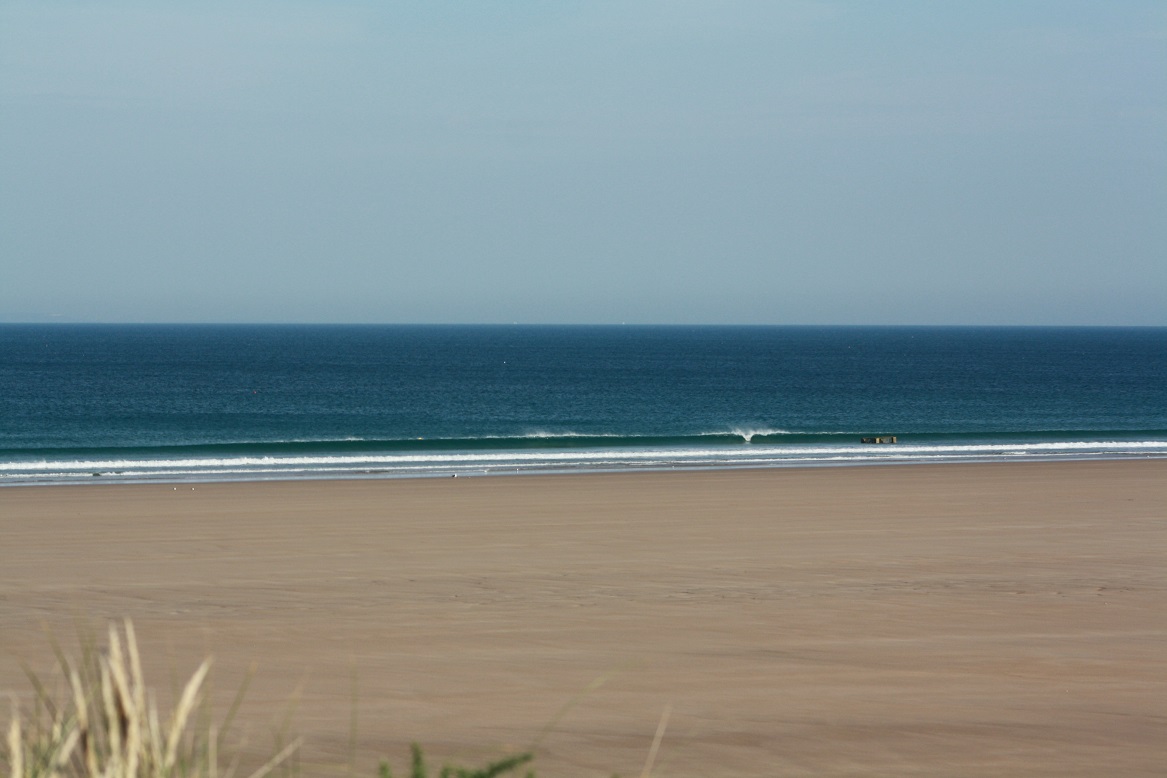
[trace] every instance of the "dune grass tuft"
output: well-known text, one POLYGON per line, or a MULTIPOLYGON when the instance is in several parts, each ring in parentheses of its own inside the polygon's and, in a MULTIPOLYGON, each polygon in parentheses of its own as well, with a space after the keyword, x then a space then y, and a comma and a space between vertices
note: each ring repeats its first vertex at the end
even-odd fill
MULTIPOLYGON (((221 725, 212 722, 203 689, 212 661, 207 658, 186 682, 169 717, 161 716, 154 695, 146 685, 133 624, 127 619, 120 628, 110 625, 107 648, 99 649, 94 640, 82 637, 82 658, 74 664, 56 644, 54 648, 66 691, 54 696, 31 668, 24 668, 34 691, 31 703, 22 708, 14 698, 11 718, 0 751, 0 778, 234 778, 238 759, 228 760, 224 768, 223 737, 241 704, 246 684, 239 690, 221 725)), ((476 769, 445 765, 437 774, 439 778, 493 778, 515 774, 534 759, 530 751, 499 759, 476 769)), ((278 739, 272 757, 248 778, 263 778, 278 769, 298 776, 300 767, 290 759, 300 749, 300 738, 286 745, 278 739)), ((409 778, 431 778, 420 746, 412 744, 409 778)), ((669 715, 666 707, 641 778, 649 775, 669 715)), ((379 778, 393 778, 389 763, 382 761, 378 771, 379 778)), ((576 700, 572 701, 555 717, 547 731, 576 700)), ((536 778, 532 770, 524 778, 536 778)))
MULTIPOLYGON (((534 755, 530 753, 522 753, 498 760, 480 768, 471 769, 454 766, 442 767, 438 778, 494 778, 514 771, 531 761, 534 755)), ((411 765, 410 778, 429 778, 430 773, 424 759, 422 750, 418 744, 413 744, 411 748, 411 765)), ((393 778, 387 762, 382 762, 379 771, 380 778, 393 778)), ((534 772, 527 772, 527 778, 534 778, 534 772)))
MULTIPOLYGON (((31 712, 20 710, 15 701, 0 762, 10 778, 232 778, 233 769, 221 770, 220 761, 221 728, 194 719, 203 697, 203 686, 212 661, 206 659, 187 681, 170 716, 161 717, 153 694, 146 686, 132 622, 124 622, 124 637, 115 626, 110 626, 107 650, 100 651, 88 644, 76 666, 57 650, 58 661, 68 687, 63 701, 55 700, 35 673, 25 667, 35 693, 31 712)), ((262 778, 284 762, 300 746, 297 739, 275 755, 250 777, 262 778)))

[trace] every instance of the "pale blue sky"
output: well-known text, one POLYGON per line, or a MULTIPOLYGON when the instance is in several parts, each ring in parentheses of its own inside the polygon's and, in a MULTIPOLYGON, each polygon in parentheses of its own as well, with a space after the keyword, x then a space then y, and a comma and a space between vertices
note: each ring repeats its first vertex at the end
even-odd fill
POLYGON ((0 321, 1108 324, 1167 325, 1167 4, 1161 0, 901 2, 600 2, 71 2, 0 0, 0 321))

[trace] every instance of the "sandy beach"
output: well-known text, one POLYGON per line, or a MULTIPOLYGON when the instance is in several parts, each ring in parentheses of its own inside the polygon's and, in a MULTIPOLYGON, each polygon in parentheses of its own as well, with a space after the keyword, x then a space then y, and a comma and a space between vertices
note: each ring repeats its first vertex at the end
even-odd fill
POLYGON ((289 731, 303 735, 302 774, 344 774, 354 734, 359 771, 370 777, 381 757, 403 772, 411 740, 422 743, 434 760, 473 763, 536 744, 539 776, 639 776, 663 712, 671 711, 653 773, 661 776, 762 775, 1033 776, 1163 775, 1167 767, 1167 460, 906 466, 400 480, 19 487, 0 489, 0 694, 29 698, 21 659, 51 678, 55 665, 48 634, 73 651, 79 622, 101 632, 109 619, 133 618, 152 682, 164 693, 213 653, 215 702, 224 707, 254 662, 254 678, 235 729, 252 757, 270 753, 271 735, 293 704, 289 731))

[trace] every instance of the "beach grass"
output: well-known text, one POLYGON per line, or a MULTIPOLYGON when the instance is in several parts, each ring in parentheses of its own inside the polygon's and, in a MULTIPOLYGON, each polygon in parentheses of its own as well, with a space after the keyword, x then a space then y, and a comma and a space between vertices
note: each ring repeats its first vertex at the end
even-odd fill
MULTIPOLYGON (((533 754, 527 752, 506 757, 490 763, 480 768, 466 768, 454 766, 444 766, 439 773, 440 778, 493 778, 511 773, 533 760, 533 754)), ((411 746, 411 763, 410 778, 429 778, 430 773, 421 747, 416 743, 411 746)), ((379 778, 392 778, 392 772, 388 762, 382 762, 379 769, 379 778)), ((527 772, 527 778, 534 778, 534 772, 527 772)))
MULTIPOLYGON (((221 751, 223 737, 238 706, 239 696, 221 724, 212 723, 205 705, 205 684, 212 660, 204 660, 186 682, 170 715, 161 716, 154 693, 146 684, 132 621, 126 620, 121 630, 111 624, 106 647, 99 649, 94 641, 82 638, 82 658, 74 663, 54 645, 66 690, 62 695, 53 695, 35 672, 26 666, 26 673, 34 690, 32 709, 22 711, 14 701, 2 759, 10 778, 100 777, 105 778, 169 778, 177 776, 227 778, 235 773, 233 759, 224 766, 221 751)), ((300 747, 297 739, 277 751, 266 763, 251 773, 249 778, 262 778, 284 762, 300 747)))
MULTIPOLYGON (((9 778, 233 778, 237 773, 238 757, 224 753, 224 737, 240 705, 246 685, 241 687, 223 720, 215 724, 207 707, 206 683, 212 660, 204 660, 186 682, 170 715, 161 716, 154 693, 146 684, 133 624, 127 619, 120 628, 110 625, 107 645, 100 649, 93 639, 82 637, 81 659, 72 662, 56 644, 54 648, 66 691, 55 695, 36 672, 25 665, 25 672, 33 688, 32 704, 22 709, 15 700, 0 757, 0 774, 9 778)), ((439 770, 440 778, 492 778, 513 773, 531 762, 534 754, 524 751, 475 768, 446 765, 439 770)), ((301 768, 292 761, 302 742, 298 737, 283 745, 281 736, 268 761, 247 775, 251 778, 262 778, 277 770, 297 776, 301 768)), ((428 778, 431 774, 420 745, 412 744, 409 778, 428 778)), ((378 778, 393 778, 389 762, 380 762, 378 778)))

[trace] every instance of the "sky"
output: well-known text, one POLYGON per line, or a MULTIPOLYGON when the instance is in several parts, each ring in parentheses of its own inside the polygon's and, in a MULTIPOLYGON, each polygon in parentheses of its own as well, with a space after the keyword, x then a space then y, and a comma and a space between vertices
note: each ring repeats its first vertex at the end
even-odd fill
POLYGON ((604 0, 175 2, 0 0, 0 322, 200 322, 1167 325, 1167 5, 1160 0, 1021 0, 841 2, 830 0, 604 0))

